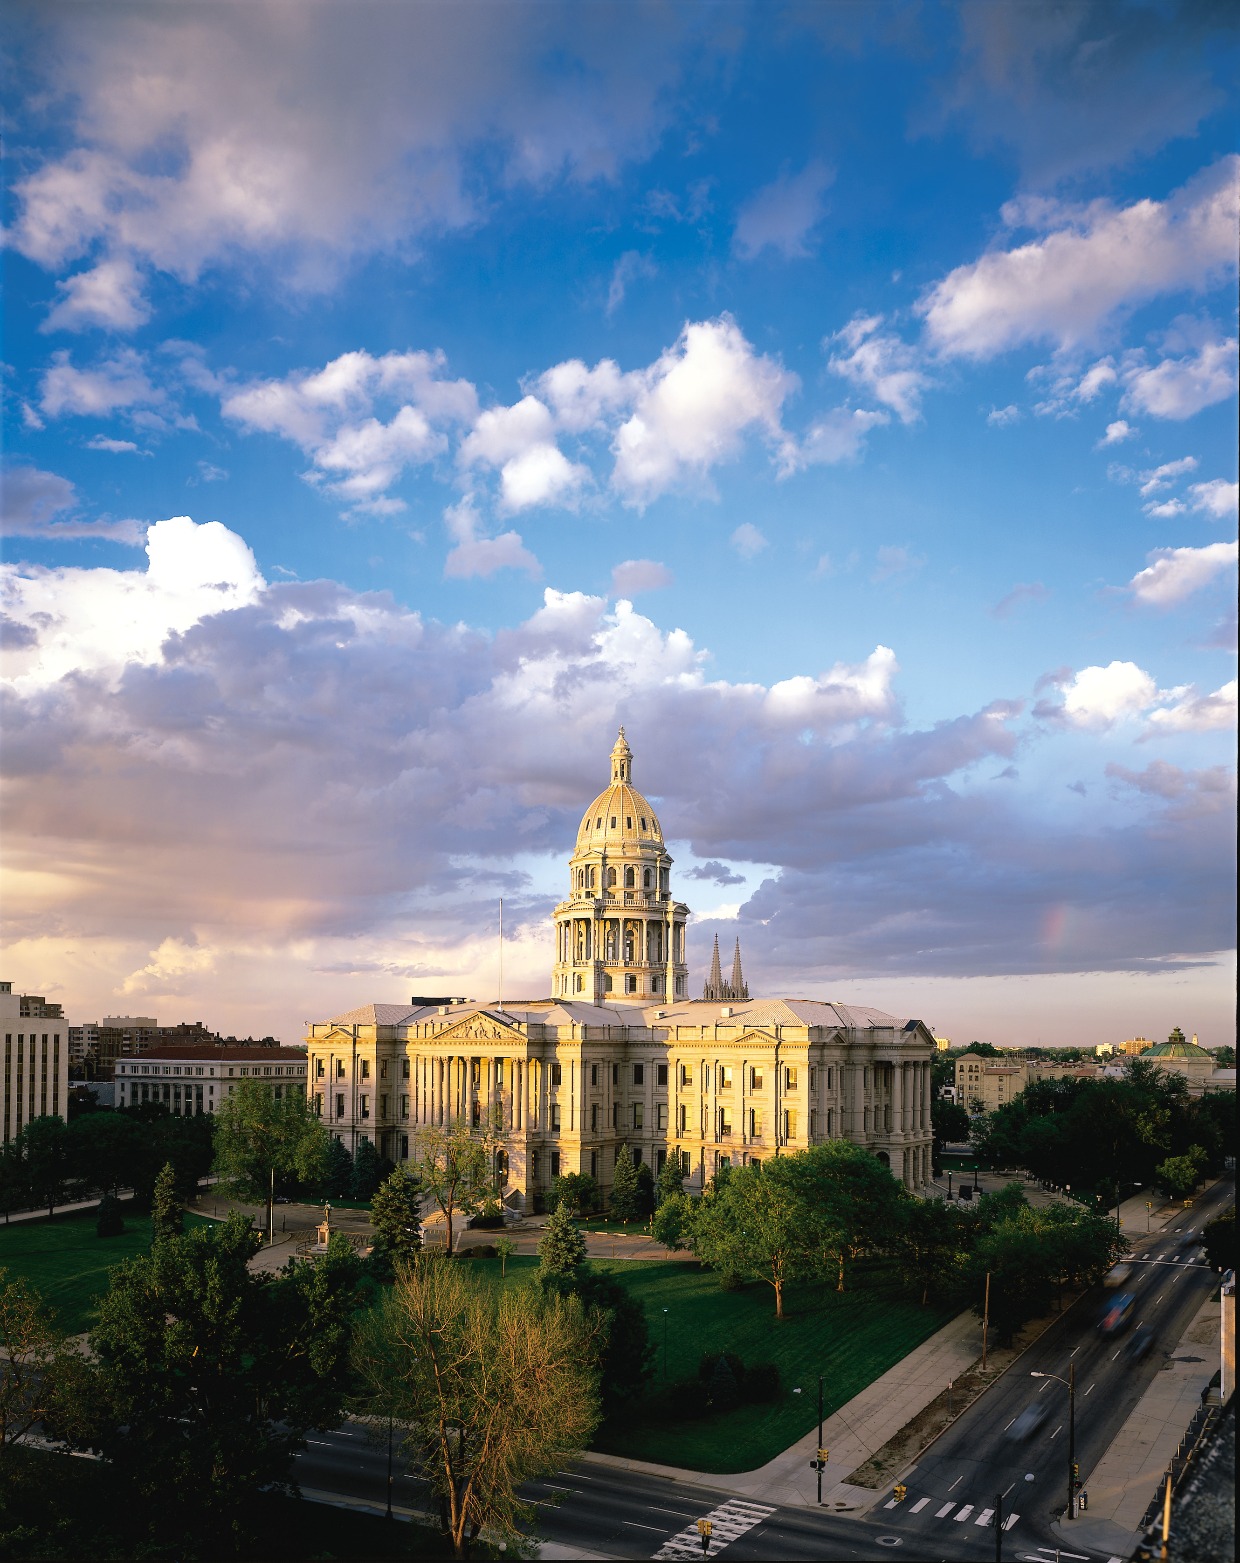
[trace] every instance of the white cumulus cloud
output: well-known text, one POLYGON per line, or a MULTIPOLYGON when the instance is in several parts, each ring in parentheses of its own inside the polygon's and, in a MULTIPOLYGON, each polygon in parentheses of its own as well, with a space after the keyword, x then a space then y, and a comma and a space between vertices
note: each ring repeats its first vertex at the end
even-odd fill
POLYGON ((827 342, 840 345, 843 350, 832 354, 828 364, 832 370, 892 409, 905 424, 919 418, 921 397, 932 382, 922 369, 919 352, 893 333, 881 331, 882 316, 858 316, 827 342))
POLYGON ((1123 407, 1163 419, 1182 421, 1232 395, 1237 387, 1237 339, 1204 342, 1197 351, 1179 358, 1166 357, 1152 367, 1138 367, 1127 371, 1123 407))
POLYGON ((1049 342, 1062 351, 1089 344, 1120 313, 1157 296, 1205 288, 1235 272, 1235 238, 1239 158, 1231 154, 1200 173, 1163 201, 1143 199, 1121 209, 1101 200, 1077 209, 1040 196, 1010 203, 1003 211, 1009 227, 1032 227, 1040 236, 1013 248, 994 251, 957 268, 927 291, 919 305, 930 345, 946 356, 986 359, 1021 344, 1049 342))
POLYGON ((1194 689, 1165 709, 1153 711, 1149 716, 1150 728, 1147 736, 1184 732, 1230 731, 1235 728, 1237 719, 1237 680, 1232 680, 1211 694, 1199 696, 1194 689))
POLYGON ((1235 516, 1240 505, 1240 483, 1221 479, 1214 479, 1190 485, 1188 491, 1193 509, 1207 514, 1214 519, 1222 519, 1235 516))
POLYGON ((1235 568, 1238 555, 1238 544, 1219 542, 1199 548, 1186 547, 1157 550, 1148 556, 1152 562, 1128 582, 1128 589, 1137 601, 1150 606, 1166 608, 1174 606, 1213 581, 1218 575, 1235 568))

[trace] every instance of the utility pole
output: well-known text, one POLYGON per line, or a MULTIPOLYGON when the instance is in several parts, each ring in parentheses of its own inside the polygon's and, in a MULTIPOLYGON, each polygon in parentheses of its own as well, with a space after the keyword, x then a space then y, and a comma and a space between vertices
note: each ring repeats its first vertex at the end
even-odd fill
POLYGON ((1003 1515, 1003 1494, 997 1494, 995 1500, 995 1563, 1002 1563, 1003 1515))
POLYGON ((986 1372, 987 1360, 988 1319, 989 1309, 990 1283, 991 1278, 988 1270, 985 1279, 984 1310, 982 1328, 982 1348, 981 1371, 986 1372))
POLYGON ((502 895, 499 899, 499 937, 498 960, 498 1001, 497 1006, 501 1011, 503 1007, 502 993, 503 983, 503 942, 502 895))
POLYGON ((823 1375, 819 1375, 818 1384, 818 1427, 817 1450, 817 1500, 818 1506, 822 1504, 823 1444, 823 1425, 824 1421, 823 1390, 823 1375))
POLYGON ((1075 1504, 1076 1500, 1075 1483, 1076 1478, 1074 1405, 1075 1393, 1075 1361, 1069 1363, 1069 1423, 1068 1462, 1069 1470, 1067 1519, 1075 1518, 1075 1504))

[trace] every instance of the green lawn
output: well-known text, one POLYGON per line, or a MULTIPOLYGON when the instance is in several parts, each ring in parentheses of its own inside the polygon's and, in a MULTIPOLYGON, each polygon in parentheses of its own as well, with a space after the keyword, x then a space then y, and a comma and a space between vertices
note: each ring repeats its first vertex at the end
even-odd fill
MULTIPOLYGON (((772 1288, 752 1281, 739 1292, 722 1292, 715 1275, 691 1263, 594 1260, 595 1267, 615 1274, 644 1304, 656 1353, 656 1371, 649 1395, 624 1422, 603 1427, 594 1446, 607 1453, 718 1473, 748 1470, 766 1463, 816 1424, 818 1375, 823 1374, 826 1414, 838 1409, 952 1318, 952 1311, 920 1306, 898 1293, 889 1267, 859 1268, 842 1295, 829 1283, 792 1285, 785 1290, 785 1320, 776 1322, 772 1288), (679 1416, 676 1401, 663 1394, 665 1326, 668 1383, 695 1378, 703 1351, 732 1351, 746 1363, 773 1362, 779 1366, 783 1386, 777 1399, 701 1420, 679 1416)), ((528 1255, 508 1260, 508 1284, 526 1284, 538 1262, 528 1255)), ((478 1273, 500 1278, 498 1260, 472 1261, 478 1273)))
MULTIPOLYGON (((26 1278, 56 1312, 61 1325, 69 1334, 88 1330, 95 1321, 95 1302, 108 1288, 108 1270, 122 1260, 149 1252, 151 1237, 150 1216, 136 1214, 125 1206, 125 1233, 105 1240, 95 1234, 96 1213, 92 1211, 45 1220, 25 1221, 0 1227, 0 1267, 26 1278)), ((186 1214, 186 1225, 211 1224, 192 1214, 186 1214)))

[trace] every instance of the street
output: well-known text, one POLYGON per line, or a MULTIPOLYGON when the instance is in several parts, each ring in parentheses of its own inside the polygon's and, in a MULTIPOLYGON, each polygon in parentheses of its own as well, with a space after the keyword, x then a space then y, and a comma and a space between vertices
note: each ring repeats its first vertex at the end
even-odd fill
MULTIPOLYGON (((908 1494, 900 1504, 888 1493, 862 1518, 777 1506, 729 1495, 726 1475, 711 1487, 585 1461, 528 1486, 526 1495, 540 1503, 538 1534, 562 1548, 620 1558, 701 1557, 696 1521, 712 1519, 711 1557, 725 1550, 736 1561, 771 1559, 867 1559, 887 1548, 914 1563, 995 1558, 996 1500, 1001 1500, 1005 1558, 1066 1556, 1105 1560, 1110 1554, 1062 1540, 1052 1528, 1067 1504, 1068 1458, 1068 1390, 1053 1377, 1032 1379, 1032 1370, 1066 1379, 1073 1364, 1076 1378, 1076 1456, 1087 1492, 1090 1474, 1218 1280, 1182 1243, 1234 1199, 1234 1179, 1226 1178, 1147 1242, 1134 1245, 1133 1275, 1123 1288, 1136 1296, 1130 1329, 1115 1337, 1101 1337, 1096 1327, 1102 1294, 1094 1290, 1072 1307, 901 1477, 908 1494), (1007 1432, 1027 1407, 1044 1400, 1051 1409, 1042 1425, 1024 1441, 1012 1442, 1007 1432), (1140 1363, 1125 1357, 1125 1345, 1143 1324, 1156 1332, 1153 1348, 1140 1363)), ((386 1500, 387 1449, 356 1423, 316 1437, 295 1466, 299 1483, 313 1496, 336 1494, 382 1508, 386 1500)), ((392 1501, 406 1511, 430 1506, 425 1484, 400 1468, 398 1447, 392 1501)))

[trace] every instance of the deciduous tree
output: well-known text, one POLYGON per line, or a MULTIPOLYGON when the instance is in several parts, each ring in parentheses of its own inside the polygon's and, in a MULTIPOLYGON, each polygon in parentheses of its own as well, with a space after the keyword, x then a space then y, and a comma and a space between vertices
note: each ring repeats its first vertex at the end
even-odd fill
POLYGON ((269 1084, 253 1079, 241 1081, 215 1114, 215 1169, 225 1190, 236 1197, 266 1204, 269 1230, 271 1225, 273 1193, 281 1187, 320 1180, 327 1166, 328 1134, 303 1096, 290 1091, 277 1098, 269 1084))
POLYGON ((441 1501, 455 1555, 466 1558, 471 1541, 484 1527, 514 1541, 533 1510, 519 1495, 522 1485, 575 1459, 592 1434, 599 1416, 593 1330, 576 1298, 543 1294, 538 1288, 520 1287, 497 1292, 477 1282, 468 1269, 437 1255, 421 1254, 404 1270, 356 1335, 354 1359, 358 1376, 408 1428, 410 1452, 441 1501))
POLYGON ((446 1225, 446 1250, 450 1255, 453 1250, 455 1221, 458 1215, 467 1218, 478 1211, 492 1189, 492 1162, 483 1140, 473 1135, 465 1121, 458 1120, 444 1128, 428 1127, 417 1138, 414 1166, 423 1188, 441 1209, 446 1225))
POLYGON ((811 1211, 802 1194, 803 1185, 793 1165, 799 1157, 783 1157, 755 1166, 736 1168, 697 1204, 688 1234, 689 1245, 701 1260, 721 1272, 747 1276, 765 1281, 773 1288, 776 1318, 783 1318, 784 1289, 788 1282, 808 1272, 812 1261, 812 1239, 808 1230, 811 1211))
POLYGON ((60 1378, 72 1354, 44 1301, 23 1277, 9 1277, 8 1271, 0 1267, 0 1456, 4 1455, 11 1443, 27 1434, 50 1413, 55 1404, 60 1378))

